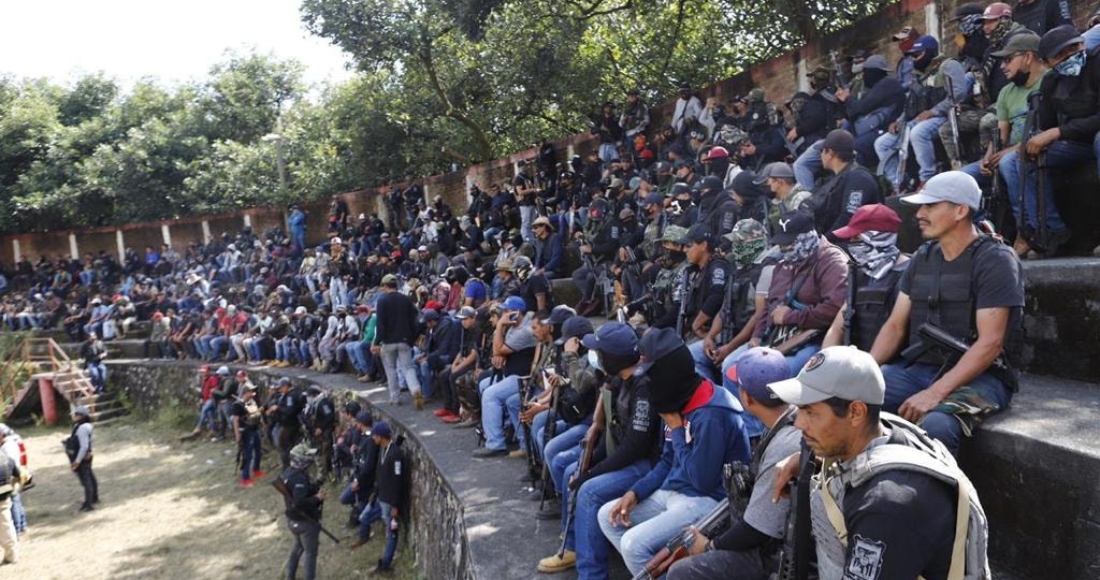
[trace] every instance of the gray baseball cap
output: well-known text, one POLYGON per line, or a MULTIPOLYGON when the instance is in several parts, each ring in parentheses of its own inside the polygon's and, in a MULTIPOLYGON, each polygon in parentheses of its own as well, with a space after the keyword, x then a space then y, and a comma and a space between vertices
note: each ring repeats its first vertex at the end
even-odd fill
POLYGON ((762 185, 766 182, 768 178, 783 178, 794 179, 795 176, 792 168, 787 162, 773 162, 765 166, 757 178, 752 182, 757 185, 762 185))
POLYGON ((823 349, 809 359, 795 378, 768 384, 768 389, 781 400, 797 406, 809 405, 835 397, 850 401, 860 401, 874 405, 882 405, 884 400, 885 384, 880 367, 870 354, 849 346, 836 346, 823 349))
POLYGON ((972 176, 961 171, 948 171, 936 175, 929 179, 921 190, 914 194, 900 198, 902 202, 917 205, 931 204, 946 201, 961 205, 967 205, 975 210, 979 209, 982 195, 980 187, 972 176))

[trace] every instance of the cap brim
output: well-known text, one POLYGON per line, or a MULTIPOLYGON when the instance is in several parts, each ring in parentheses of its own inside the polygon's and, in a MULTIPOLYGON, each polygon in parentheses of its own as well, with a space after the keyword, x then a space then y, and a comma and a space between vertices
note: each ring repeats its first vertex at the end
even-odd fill
POLYGON ((991 56, 1001 58, 1009 56, 1015 53, 1017 51, 1005 49, 1000 50, 991 53, 991 56))
POLYGON ((768 241, 769 245, 776 246, 783 246, 792 244, 797 238, 797 234, 789 233, 779 233, 773 235, 768 241))
POLYGON ((755 185, 764 185, 771 176, 769 175, 765 175, 757 178, 751 182, 755 185))
POLYGON ((919 192, 914 194, 902 197, 899 199, 904 203, 915 205, 933 204, 944 200, 938 197, 927 194, 928 193, 919 192))
POLYGON ((846 240, 856 237, 864 232, 850 226, 846 226, 833 231, 832 233, 837 239, 846 240))
POLYGON ((569 339, 569 337, 567 337, 563 336, 553 342, 554 345, 560 347, 564 345, 569 339))
POLYGON ((775 396, 786 403, 798 406, 803 406, 812 404, 826 400, 834 396, 816 390, 804 385, 797 377, 790 379, 768 384, 767 387, 775 396))
POLYGON ((654 365, 656 361, 645 361, 640 363, 636 366, 635 375, 644 374, 654 365))
POLYGON ((591 350, 599 350, 599 342, 595 334, 593 333, 584 336, 581 340, 582 344, 587 348, 591 350))

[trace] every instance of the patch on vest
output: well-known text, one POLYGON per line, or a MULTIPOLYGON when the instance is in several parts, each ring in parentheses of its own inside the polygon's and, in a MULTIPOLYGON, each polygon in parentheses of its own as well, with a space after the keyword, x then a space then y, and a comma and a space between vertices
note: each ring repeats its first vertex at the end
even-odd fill
POLYGON ((883 542, 866 539, 859 535, 855 535, 850 560, 845 570, 844 580, 878 580, 881 571, 886 546, 883 542))

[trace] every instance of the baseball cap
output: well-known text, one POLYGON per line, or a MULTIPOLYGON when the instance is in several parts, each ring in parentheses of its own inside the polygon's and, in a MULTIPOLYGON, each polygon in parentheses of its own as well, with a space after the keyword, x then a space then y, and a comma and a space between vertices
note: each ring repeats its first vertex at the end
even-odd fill
POLYGON ((256 384, 252 383, 246 383, 243 387, 245 391, 256 391, 258 390, 258 386, 256 384))
POLYGON ((1044 34, 1041 39, 1039 47, 1039 55, 1045 60, 1050 60, 1057 56, 1060 52, 1070 45, 1084 42, 1084 38, 1080 35, 1075 27, 1070 24, 1065 24, 1052 29, 1044 34))
POLYGON ((961 205, 967 205, 975 210, 979 209, 981 198, 981 190, 975 179, 968 174, 960 171, 947 171, 934 176, 927 181, 921 190, 912 195, 902 197, 901 201, 915 205, 929 204, 946 201, 961 205))
POLYGON ((683 341, 673 328, 654 328, 645 333, 639 343, 639 349, 641 353, 641 360, 635 373, 644 373, 650 369, 654 363, 684 345, 683 341))
POLYGON ((618 322, 609 322, 604 324, 594 333, 585 335, 582 340, 582 344, 589 349, 609 354, 621 356, 628 356, 638 353, 638 338, 633 328, 626 324, 618 322))
POLYGON ((504 259, 497 265, 496 270, 498 271, 513 272, 514 268, 511 260, 509 259, 504 259))
POLYGON ((750 349, 738 360, 737 364, 730 366, 726 373, 725 378, 729 380, 731 385, 739 387, 757 400, 773 400, 777 398, 768 388, 769 384, 791 379, 791 370, 784 355, 780 351, 766 347, 755 347, 750 349))
POLYGON ((651 192, 645 199, 642 206, 659 205, 663 206, 665 197, 662 193, 658 192, 651 192))
POLYGON ((564 321, 562 325, 561 337, 555 341, 555 345, 560 346, 570 339, 575 338, 580 338, 593 333, 593 326, 590 320, 584 316, 575 315, 564 321))
POLYGON ((827 134, 821 145, 821 149, 827 149, 839 154, 852 154, 854 150, 854 138, 852 134, 845 130, 841 129, 834 129, 827 134))
POLYGON ((396 287, 398 282, 396 276, 392 274, 387 274, 381 279, 381 284, 385 286, 396 287))
POLYGON ((620 190, 624 188, 624 183, 622 179, 618 178, 611 179, 607 189, 610 190, 620 190))
POLYGON ((571 307, 564 305, 558 305, 553 308, 550 313, 549 316, 541 320, 542 324, 549 325, 560 325, 570 318, 576 315, 576 311, 571 307))
POLYGON ((765 91, 761 88, 754 88, 745 96, 745 100, 751 103, 757 103, 765 101, 765 91))
POLYGON ((82 415, 85 417, 90 417, 90 412, 87 406, 80 405, 73 408, 70 414, 74 416, 78 415, 82 415))
POLYGON ((714 233, 706 226, 702 224, 695 224, 687 231, 679 243, 686 245, 695 243, 710 242, 713 247, 716 240, 714 233))
POLYGON ((893 37, 894 40, 899 41, 908 39, 912 35, 914 31, 913 27, 908 26, 903 28, 897 33, 893 37))
POLYGON ((681 226, 669 225, 666 228, 663 234, 659 240, 661 242, 669 242, 678 244, 682 243, 682 240, 689 230, 681 226))
POLYGON ((705 159, 708 160, 714 160, 720 158, 728 158, 729 156, 728 150, 724 147, 720 146, 714 146, 709 150, 705 159))
POLYGON ((389 424, 384 421, 378 421, 372 426, 371 433, 372 436, 377 436, 389 439, 392 438, 392 430, 389 424))
POLYGON ((851 61, 857 59, 866 59, 871 54, 866 50, 862 49, 858 49, 847 55, 846 60, 851 61))
POLYGON ((425 322, 439 320, 440 316, 439 312, 433 309, 424 309, 420 315, 420 321, 425 322))
POLYGON ((1011 36, 1001 50, 993 52, 992 56, 1000 58, 1023 52, 1031 52, 1038 53, 1042 39, 1036 34, 1030 31, 1021 31, 1011 36))
POLYGON ((860 207, 851 217, 847 225, 833 231, 833 235, 838 239, 851 239, 867 231, 888 232, 897 232, 900 226, 901 219, 894 210, 883 204, 869 204, 860 207))
POLYGON ((478 314, 475 308, 471 306, 463 306, 458 312, 455 316, 459 319, 465 319, 474 317, 478 314))
POLYGON ((884 400, 885 384, 880 367, 870 354, 849 346, 834 346, 823 349, 809 359, 795 378, 768 384, 768 389, 777 397, 785 402, 799 406, 808 405, 835 397, 850 401, 860 401, 874 405, 882 405, 884 400))
POLYGON ((904 54, 914 54, 924 52, 938 53, 939 47, 938 41, 933 37, 929 35, 925 35, 918 38, 910 48, 904 54))
POLYGON ((742 198, 749 201, 755 200, 766 196, 768 192, 762 185, 755 183, 758 179, 758 175, 750 170, 744 170, 734 178, 730 188, 733 192, 742 198))
POLYGON ((304 306, 299 306, 295 308, 294 313, 296 315, 302 315, 307 314, 307 308, 304 306))
POLYGON ((994 2, 985 8, 982 14, 982 20, 996 20, 1002 18, 1011 18, 1013 15, 1013 10, 1011 6, 1002 2, 994 2))
POLYGON ((503 302, 502 306, 504 310, 525 311, 527 308, 525 300, 521 297, 517 296, 510 296, 503 302))
POLYGON ((799 235, 805 233, 813 231, 814 227, 813 217, 806 213, 799 211, 794 211, 781 216, 777 223, 777 228, 769 240, 770 245, 786 246, 792 244, 799 235))
POLYGON ((723 237, 733 243, 742 243, 762 239, 766 239, 767 235, 766 231, 762 223, 752 218, 748 218, 737 221, 734 226, 731 232, 723 237))
POLYGON ((229 368, 226 366, 220 366, 215 372, 216 375, 223 376, 227 376, 231 373, 230 372, 229 368))
POLYGON ((765 184, 768 178, 784 178, 793 179, 795 176, 792 168, 787 162, 773 162, 766 165, 753 183, 757 185, 761 185, 765 184))
POLYGON ((373 417, 369 411, 363 410, 358 413, 355 418, 357 422, 366 425, 373 425, 373 417))
POLYGON ((291 382, 289 378, 287 377, 281 377, 277 382, 277 386, 279 387, 286 386, 290 386, 291 382))

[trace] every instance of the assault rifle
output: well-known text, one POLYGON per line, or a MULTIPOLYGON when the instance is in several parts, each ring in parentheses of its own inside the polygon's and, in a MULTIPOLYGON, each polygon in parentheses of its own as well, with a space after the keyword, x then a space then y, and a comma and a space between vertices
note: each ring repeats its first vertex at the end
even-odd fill
POLYGON ((687 305, 690 292, 690 283, 693 278, 689 273, 688 268, 684 268, 681 276, 680 293, 680 304, 679 311, 676 323, 676 334, 682 338, 684 335, 684 321, 687 316, 687 305))
POLYGON ((948 121, 951 133, 951 141, 955 152, 954 157, 950 160, 951 170, 958 170, 961 166, 960 158, 962 154, 960 145, 958 121, 958 114, 960 109, 960 105, 955 96, 953 81, 950 75, 945 74, 944 76, 947 92, 947 96, 951 103, 951 106, 948 112, 948 121))
POLYGON ((855 311, 857 288, 858 264, 853 260, 849 260, 848 269, 848 285, 847 302, 843 320, 843 345, 851 345, 851 338, 852 322, 855 311))
POLYGON ((838 88, 847 90, 850 86, 851 80, 845 72, 839 61, 837 54, 837 51, 830 51, 830 56, 831 62, 836 72, 836 76, 838 88))
MULTIPOLYGON (((532 431, 530 423, 521 421, 521 427, 525 436, 525 449, 529 476, 533 486, 534 482, 538 481, 541 476, 542 471, 539 464, 539 461, 534 452, 534 444, 532 431)), ((531 376, 519 377, 519 392, 522 410, 525 411, 531 406, 530 396, 531 392, 531 376)))
POLYGON ((898 153, 898 166, 897 171, 898 193, 901 193, 907 185, 906 185, 908 170, 907 171, 908 159, 908 154, 910 139, 910 134, 908 121, 899 127, 900 137, 900 145, 898 153))
MULTIPOLYGON (((941 368, 936 377, 937 379, 957 363, 969 349, 970 345, 947 332, 933 323, 927 322, 918 327, 919 342, 906 348, 902 353, 902 357, 911 362, 918 362, 928 354, 934 355, 937 361, 943 360, 941 368)), ((1013 392, 1018 391, 1018 384, 1016 376, 1002 354, 995 359, 989 367, 990 371, 1000 377, 1013 392)))
MULTIPOLYGON (((553 370, 545 368, 542 371, 542 378, 545 389, 552 389, 551 404, 548 411, 547 420, 544 430, 543 443, 543 450, 556 435, 557 423, 557 412, 560 390, 550 384, 549 377, 553 370)), ((552 480, 550 476, 550 468, 548 458, 543 457, 540 479, 541 485, 540 511, 544 508, 545 502, 553 497, 552 488, 552 480)))
POLYGON ((807 580, 810 575, 809 555, 814 546, 811 534, 809 496, 810 479, 814 471, 814 458, 808 447, 803 443, 797 480, 789 482, 791 500, 784 541, 779 553, 779 569, 770 576, 768 580, 807 580))
MULTIPOLYGON (((990 166, 991 176, 991 182, 990 195, 982 198, 981 209, 985 210, 987 217, 999 227, 1002 227, 1004 221, 1000 215, 1001 191, 999 180, 999 164, 994 164, 990 166)), ((996 127, 993 132, 991 142, 991 149, 994 154, 998 153, 1003 147, 1000 128, 996 127)))
POLYGON ((287 505, 286 515, 291 518, 313 524, 318 526, 321 532, 334 541, 334 543, 339 544, 339 539, 326 529, 318 520, 307 515, 297 508, 291 507, 293 500, 289 490, 285 483, 281 477, 276 477, 272 482, 273 487, 284 497, 287 505))
MULTIPOLYGON (((578 462, 578 467, 573 476, 575 478, 583 478, 585 473, 589 470, 598 436, 590 435, 584 442, 582 453, 578 462)), ((564 529, 569 531, 573 523, 579 489, 579 485, 578 488, 569 491, 570 495, 567 511, 564 529)), ((566 549, 566 540, 569 532, 563 533, 562 542, 558 551, 558 558, 563 557, 566 549)))
MULTIPOLYGON (((645 564, 644 569, 632 578, 634 580, 651 580, 662 577, 673 563, 687 556, 695 538, 693 530, 689 528, 669 540, 663 548, 645 564)), ((694 526, 703 535, 709 539, 715 537, 724 531, 729 525, 729 498, 723 500, 709 513, 694 526)))

